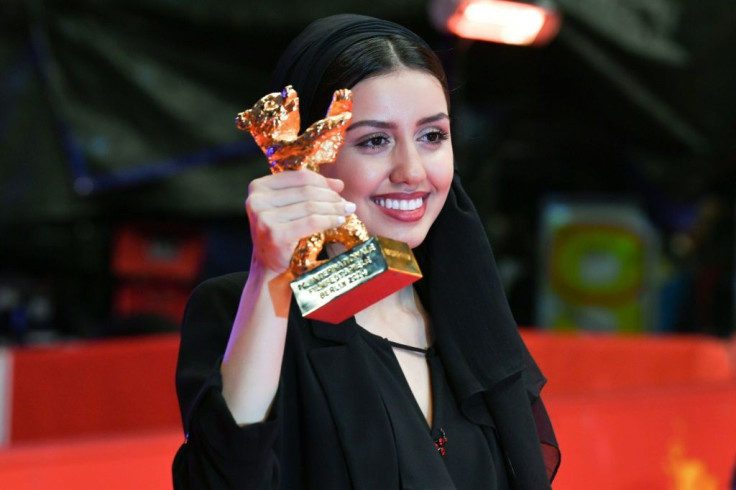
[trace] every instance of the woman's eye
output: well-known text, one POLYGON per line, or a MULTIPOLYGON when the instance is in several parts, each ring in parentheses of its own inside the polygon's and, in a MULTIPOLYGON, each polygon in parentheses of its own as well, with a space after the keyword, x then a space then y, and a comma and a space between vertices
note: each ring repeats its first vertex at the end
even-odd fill
POLYGON ((357 146, 365 148, 370 148, 368 149, 377 148, 386 145, 390 141, 385 136, 379 135, 375 135, 367 138, 359 142, 357 146))
POLYGON ((448 139, 449 135, 447 132, 440 130, 432 130, 422 135, 421 139, 431 144, 437 144, 448 139))

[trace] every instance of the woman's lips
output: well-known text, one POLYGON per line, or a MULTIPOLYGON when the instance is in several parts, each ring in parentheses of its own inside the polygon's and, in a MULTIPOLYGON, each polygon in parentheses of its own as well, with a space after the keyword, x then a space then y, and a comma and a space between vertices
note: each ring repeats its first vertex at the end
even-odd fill
POLYGON ((422 218, 426 210, 426 201, 429 194, 425 192, 420 193, 404 194, 386 194, 372 197, 371 200, 384 214, 401 221, 416 221, 422 218))

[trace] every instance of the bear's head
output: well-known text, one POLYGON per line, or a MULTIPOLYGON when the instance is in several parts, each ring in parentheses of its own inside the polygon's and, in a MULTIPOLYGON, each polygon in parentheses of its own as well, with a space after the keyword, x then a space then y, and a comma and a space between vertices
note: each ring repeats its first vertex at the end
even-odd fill
POLYGON ((290 84, 283 91, 271 93, 263 97, 250 109, 238 114, 235 121, 237 128, 251 133, 259 146, 263 149, 272 146, 274 142, 283 141, 291 141, 297 138, 300 126, 299 101, 297 93, 290 84))

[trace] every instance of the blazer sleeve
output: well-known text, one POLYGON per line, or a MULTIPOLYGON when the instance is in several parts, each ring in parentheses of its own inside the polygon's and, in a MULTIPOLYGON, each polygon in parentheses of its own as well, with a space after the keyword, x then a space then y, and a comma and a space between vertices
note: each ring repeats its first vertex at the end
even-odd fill
POLYGON ((279 471, 276 448, 280 433, 279 410, 275 405, 268 421, 240 427, 233 418, 222 395, 222 383, 220 367, 247 274, 237 273, 206 281, 195 289, 189 299, 182 323, 180 348, 176 376, 177 391, 186 439, 173 460, 174 489, 227 488, 264 489, 279 488, 279 471))

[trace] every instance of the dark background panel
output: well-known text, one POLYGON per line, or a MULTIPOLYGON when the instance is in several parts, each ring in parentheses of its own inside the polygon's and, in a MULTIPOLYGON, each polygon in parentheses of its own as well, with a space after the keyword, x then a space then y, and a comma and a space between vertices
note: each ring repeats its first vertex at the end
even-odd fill
MULTIPOLYGON (((27 340, 34 329, 48 336, 92 336, 123 332, 116 306, 116 293, 133 279, 114 271, 119 229, 129 225, 160 228, 162 235, 150 237, 152 249, 178 245, 167 230, 181 226, 202 245, 202 258, 192 265, 194 277, 176 287, 185 290, 202 277, 247 267, 249 253, 241 244, 248 232, 243 206, 249 180, 266 172, 265 161, 247 135, 233 129, 233 116, 262 96, 277 55, 308 21, 326 14, 349 11, 387 18, 409 26, 427 39, 443 59, 450 78, 456 163, 486 224, 518 322, 533 324, 537 289, 540 206, 555 195, 623 198, 638 202, 662 237, 662 263, 688 279, 688 303, 677 312, 676 330, 729 334, 734 328, 734 231, 736 164, 736 59, 736 6, 728 0, 587 1, 558 0, 564 21, 559 36, 546 47, 525 48, 459 40, 431 26, 425 1, 329 2, 248 2, 49 0, 14 0, 0 5, 0 288, 0 321, 5 339, 27 340)), ((168 323, 141 321, 152 328, 175 328, 175 318, 168 323)))

